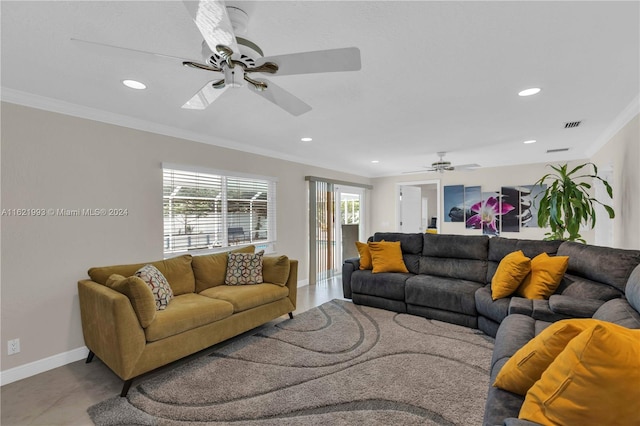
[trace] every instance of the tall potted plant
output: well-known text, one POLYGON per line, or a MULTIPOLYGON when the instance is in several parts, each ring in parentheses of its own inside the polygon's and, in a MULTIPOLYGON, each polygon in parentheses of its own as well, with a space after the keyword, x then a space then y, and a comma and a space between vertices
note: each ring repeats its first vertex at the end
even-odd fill
POLYGON ((590 225, 591 230, 595 227, 596 221, 595 203, 602 205, 607 212, 610 218, 614 218, 615 214, 613 208, 592 197, 590 193, 592 186, 589 182, 596 178, 602 182, 610 198, 612 198, 612 189, 609 183, 598 175, 597 165, 589 162, 578 166, 569 171, 567 163, 559 166, 549 165, 554 171, 545 175, 537 181, 535 185, 547 185, 546 190, 535 197, 538 204, 538 226, 543 227, 549 226, 551 232, 546 233, 546 240, 562 240, 586 242, 579 233, 581 225, 590 225), (594 171, 590 174, 581 170, 591 165, 594 171))

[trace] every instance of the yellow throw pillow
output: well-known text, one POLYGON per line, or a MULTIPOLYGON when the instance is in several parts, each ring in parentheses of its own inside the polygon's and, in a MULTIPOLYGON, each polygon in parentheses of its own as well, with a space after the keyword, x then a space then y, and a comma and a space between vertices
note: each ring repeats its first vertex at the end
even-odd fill
POLYGON ((531 260, 531 271, 524 280, 517 290, 517 294, 528 299, 547 299, 555 292, 561 281, 568 266, 569 256, 550 256, 544 252, 531 260))
POLYGON ((142 327, 146 328, 152 323, 156 315, 156 302, 152 291, 146 283, 140 278, 136 276, 132 276, 127 278, 121 275, 115 274, 111 274, 106 282, 106 286, 128 297, 142 327))
POLYGON ((524 279, 531 270, 531 259, 525 256, 521 250, 507 254, 502 260, 501 260, 491 282, 492 299, 495 300, 509 296, 516 291, 524 279))
POLYGON ((368 244, 372 260, 372 273, 391 272, 409 272, 406 267, 403 260, 401 248, 401 243, 399 242, 369 242, 368 244))
POLYGON ((640 411, 637 406, 640 399, 640 330, 633 330, 611 323, 601 321, 593 327, 584 331, 570 342, 527 393, 518 418, 544 424, 585 425, 640 425, 640 411))
POLYGON ((289 276, 290 266, 289 258, 285 255, 279 256, 267 256, 263 257, 263 282, 268 283, 276 284, 281 286, 285 286, 289 276))
POLYGON ((360 264, 359 269, 362 270, 368 270, 372 269, 372 262, 371 255, 368 244, 360 242, 355 242, 357 249, 359 253, 360 260, 360 264))
POLYGON ((583 331, 597 324, 599 320, 589 319, 570 319, 556 322, 550 325, 516 352, 501 369, 497 376, 493 386, 524 396, 527 392, 542 375, 547 368, 564 349, 572 339, 583 331))

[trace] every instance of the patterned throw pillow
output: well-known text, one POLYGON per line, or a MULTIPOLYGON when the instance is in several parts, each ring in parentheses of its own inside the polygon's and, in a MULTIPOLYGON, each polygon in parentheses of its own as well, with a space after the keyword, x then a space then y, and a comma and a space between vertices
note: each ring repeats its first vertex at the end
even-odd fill
POLYGON ((168 306, 169 302, 173 296, 172 290, 168 282, 162 273, 155 267, 152 265, 148 264, 136 271, 134 275, 143 280, 150 288, 154 296, 157 310, 163 310, 168 306))
POLYGON ((250 253, 236 253, 230 252, 228 256, 227 270, 226 273, 225 284, 230 285, 257 284, 264 282, 262 273, 263 265, 263 257, 264 251, 261 251, 254 254, 250 253))

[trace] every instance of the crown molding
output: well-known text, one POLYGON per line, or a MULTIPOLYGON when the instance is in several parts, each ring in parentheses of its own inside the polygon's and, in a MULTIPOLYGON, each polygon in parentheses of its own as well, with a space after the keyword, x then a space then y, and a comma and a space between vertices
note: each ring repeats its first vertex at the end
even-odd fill
POLYGON ((172 137, 193 141, 253 154, 336 171, 353 174, 353 171, 336 169, 334 165, 315 163, 307 159, 297 157, 287 153, 278 152, 230 140, 157 123, 99 109, 84 106, 13 89, 2 87, 0 91, 0 100, 10 103, 90 120, 172 137))
POLYGON ((640 113, 640 95, 637 95, 631 102, 613 121, 586 151, 586 157, 591 158, 607 143, 628 123, 636 116, 640 113))

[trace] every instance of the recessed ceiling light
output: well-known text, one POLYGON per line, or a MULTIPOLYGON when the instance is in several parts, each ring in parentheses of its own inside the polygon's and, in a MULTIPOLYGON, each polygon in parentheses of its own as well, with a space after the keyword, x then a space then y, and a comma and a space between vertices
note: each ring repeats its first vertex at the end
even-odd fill
POLYGON ((146 85, 144 83, 134 80, 126 79, 128 80, 123 80, 122 83, 126 86, 133 89, 140 90, 146 89, 146 85))
POLYGON ((372 160, 371 163, 376 164, 380 163, 379 162, 379 160, 372 160))
POLYGON ((539 88, 531 88, 520 91, 518 94, 520 96, 529 96, 534 95, 540 92, 542 90, 539 88))
POLYGON ((300 141, 305 142, 309 142, 313 140, 311 137, 304 137, 300 139, 302 140, 300 141))
POLYGON ((536 140, 527 140, 522 143, 526 144, 531 144, 536 143, 536 140))

